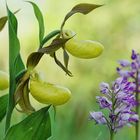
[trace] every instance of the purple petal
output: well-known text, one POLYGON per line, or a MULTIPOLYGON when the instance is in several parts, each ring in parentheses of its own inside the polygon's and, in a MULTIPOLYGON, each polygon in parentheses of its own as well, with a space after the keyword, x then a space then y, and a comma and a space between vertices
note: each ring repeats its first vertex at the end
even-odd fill
POLYGON ((99 103, 100 107, 103 108, 107 108, 111 109, 112 103, 112 102, 107 99, 109 98, 97 96, 96 98, 98 103, 99 103))
POLYGON ((137 58, 137 55, 135 51, 133 49, 132 52, 131 59, 134 60, 137 58))
POLYGON ((107 123, 105 118, 104 117, 103 113, 101 112, 90 112, 90 118, 91 120, 95 120, 96 123, 101 124, 106 124, 107 123))
POLYGON ((104 82, 100 83, 100 92, 104 94, 108 94, 109 92, 109 84, 104 82))
POLYGON ((118 61, 119 63, 122 67, 126 67, 130 66, 131 63, 127 60, 120 60, 118 61))

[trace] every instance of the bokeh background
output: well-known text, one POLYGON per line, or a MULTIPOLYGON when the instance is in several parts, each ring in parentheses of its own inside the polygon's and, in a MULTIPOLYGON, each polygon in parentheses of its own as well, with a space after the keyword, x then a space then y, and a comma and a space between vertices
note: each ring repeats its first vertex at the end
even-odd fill
MULTIPOLYGON (((88 3, 104 4, 104 6, 97 9, 86 16, 78 14, 69 19, 64 29, 69 29, 73 30, 77 33, 77 37, 81 39, 88 39, 100 41, 106 47, 103 53, 99 58, 88 60, 80 59, 70 56, 70 61, 69 68, 75 77, 69 77, 54 63, 53 59, 48 56, 44 56, 42 60, 37 67, 37 69, 47 81, 66 86, 72 90, 72 99, 66 104, 56 108, 55 128, 51 140, 108 140, 109 135, 108 130, 105 126, 94 125, 93 121, 89 121, 89 112, 94 110, 95 111, 99 109, 96 103, 95 97, 100 94, 99 91, 99 83, 103 81, 107 82, 111 82, 117 77, 116 70, 118 60, 123 59, 130 59, 131 50, 134 49, 140 52, 140 0, 67 0, 37 0, 33 2, 36 2, 42 10, 44 16, 46 29, 46 34, 55 29, 59 29, 63 19, 67 12, 76 4, 85 2, 88 3)), ((27 58, 30 53, 37 50, 38 44, 38 24, 33 13, 33 10, 30 4, 21 0, 8 0, 7 2, 11 10, 15 11, 20 8, 22 10, 16 15, 19 23, 18 34, 21 45, 21 53, 25 63, 27 58)), ((7 27, 0 33, 0 70, 8 72, 8 32, 7 27)), ((126 127, 116 134, 116 140, 134 140, 134 127, 126 127)), ((6 14, 5 0, 0 0, 0 18, 6 14)), ((16 111, 14 111, 13 118, 13 124, 18 122, 25 117, 16 111)), ((5 119, 0 125, 0 140, 2 140, 3 134, 3 130, 5 119)), ((36 106, 37 110, 41 105, 36 102, 32 99, 32 103, 36 106)), ((62 60, 62 52, 58 51, 58 57, 62 60)), ((1 95, 7 92, 5 90, 1 95)), ((18 138, 14 139, 18 140, 18 138)))

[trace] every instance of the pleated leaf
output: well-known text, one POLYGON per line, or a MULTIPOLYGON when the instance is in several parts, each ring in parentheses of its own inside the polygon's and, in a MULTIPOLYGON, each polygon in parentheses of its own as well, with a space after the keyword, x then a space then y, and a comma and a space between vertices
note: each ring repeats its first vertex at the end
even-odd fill
POLYGON ((21 58, 20 51, 20 44, 19 40, 17 36, 18 23, 16 18, 14 14, 14 13, 11 12, 7 6, 8 20, 9 37, 9 69, 10 79, 9 96, 8 111, 6 119, 6 131, 10 125, 10 121, 11 115, 15 105, 14 100, 14 95, 16 88, 16 75, 21 71, 24 69, 25 69, 23 62, 21 58))
POLYGON ((49 113, 48 111, 49 107, 45 107, 34 113, 33 113, 29 116, 19 123, 11 127, 7 133, 4 139, 5 140, 16 140, 14 139, 21 140, 47 140, 51 135, 51 123, 49 113))

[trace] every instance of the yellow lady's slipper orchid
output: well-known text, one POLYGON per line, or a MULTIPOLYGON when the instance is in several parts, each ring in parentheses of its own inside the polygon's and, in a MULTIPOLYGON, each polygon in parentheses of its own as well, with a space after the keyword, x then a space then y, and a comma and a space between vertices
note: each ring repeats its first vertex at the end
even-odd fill
POLYGON ((63 38, 68 39, 70 39, 66 42, 65 47, 65 49, 72 55, 76 57, 81 58, 87 59, 94 58, 98 57, 103 52, 104 48, 104 46, 100 43, 96 41, 86 40, 79 40, 74 37, 76 34, 76 33, 70 30, 64 30, 62 34, 63 38))
POLYGON ((7 73, 2 71, 0 71, 0 90, 4 90, 8 88, 9 86, 9 77, 7 73))
POLYGON ((49 83, 47 83, 43 81, 33 78, 31 78, 30 83, 30 92, 31 94, 38 102, 46 104, 51 104, 55 106, 64 104, 65 103, 70 99, 71 95, 71 94, 70 90, 64 87, 57 85, 49 83))
POLYGON ((104 48, 104 46, 100 43, 96 41, 86 40, 78 40, 74 38, 73 38, 69 40, 68 40, 65 45, 65 49, 72 55, 76 57, 81 58, 87 59, 94 58, 98 57, 103 52, 104 48))

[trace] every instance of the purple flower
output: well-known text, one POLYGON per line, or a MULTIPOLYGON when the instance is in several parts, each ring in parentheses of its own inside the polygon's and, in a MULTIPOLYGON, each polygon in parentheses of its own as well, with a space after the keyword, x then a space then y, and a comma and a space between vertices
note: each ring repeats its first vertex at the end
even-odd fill
POLYGON ((104 94, 108 94, 109 92, 109 84, 104 82, 103 81, 100 85, 100 92, 104 94))
POLYGON ((135 51, 133 49, 132 52, 131 59, 134 60, 137 58, 137 55, 135 51))
POLYGON ((132 107, 133 106, 130 106, 121 102, 117 102, 116 106, 117 106, 114 112, 115 114, 119 114, 123 112, 130 111, 132 107))
POLYGON ((134 74, 132 72, 128 70, 124 70, 119 68, 117 68, 117 72, 118 72, 120 76, 127 78, 131 76, 132 75, 134 74))
POLYGON ((126 67, 130 66, 131 63, 127 60, 120 60, 118 61, 119 63, 122 67, 126 67))
POLYGON ((119 61, 120 67, 117 67, 117 71, 121 77, 133 78, 134 80, 137 76, 137 72, 138 74, 140 71, 140 54, 135 52, 133 49, 132 51, 131 60, 132 58, 131 62, 130 62, 126 60, 121 60, 119 61))
POLYGON ((133 112, 123 112, 125 113, 121 113, 118 118, 118 123, 117 128, 120 128, 126 125, 130 125, 130 124, 138 121, 139 119, 138 115, 133 112))
POLYGON ((113 82, 113 87, 112 87, 114 91, 114 92, 119 94, 120 91, 121 93, 124 92, 124 94, 127 93, 133 93, 135 90, 135 84, 126 80, 128 79, 125 77, 119 77, 119 79, 118 77, 114 83, 113 82))
POLYGON ((129 119, 129 122, 135 122, 139 121, 139 116, 136 114, 132 115, 131 116, 129 119))
POLYGON ((132 93, 135 91, 135 83, 128 81, 129 80, 125 77, 119 77, 110 85, 104 82, 100 84, 100 91, 105 95, 103 96, 97 96, 96 98, 99 105, 101 109, 107 109, 109 114, 108 116, 104 116, 102 112, 90 112, 90 116, 92 120, 93 120, 98 124, 106 124, 109 128, 109 129, 114 131, 115 132, 116 132, 121 128, 126 125, 129 125, 134 122, 138 121, 138 115, 134 112, 133 111, 134 108, 137 104, 135 97, 136 96, 132 93))
POLYGON ((135 92, 139 92, 140 94, 140 54, 136 53, 133 49, 131 57, 131 62, 127 60, 121 60, 119 61, 120 67, 117 68, 117 72, 119 73, 120 77, 119 77, 110 85, 107 83, 102 82, 100 85, 100 92, 105 95, 103 96, 97 96, 96 99, 101 109, 107 109, 105 110, 109 112, 108 113, 105 117, 102 112, 91 112, 90 115, 91 119, 95 121, 98 124, 106 124, 109 128, 110 132, 116 132, 121 128, 125 126, 130 126, 134 123, 138 121, 139 121, 139 117, 137 113, 133 111, 135 106, 136 107, 139 103, 139 102, 135 97, 135 92))
POLYGON ((106 124, 107 123, 105 118, 102 112, 90 112, 90 119, 92 120, 96 120, 94 121, 98 124, 106 124))
POLYGON ((107 97, 96 96, 98 97, 96 97, 98 104, 99 102, 100 107, 103 108, 107 108, 111 109, 112 103, 107 97))

